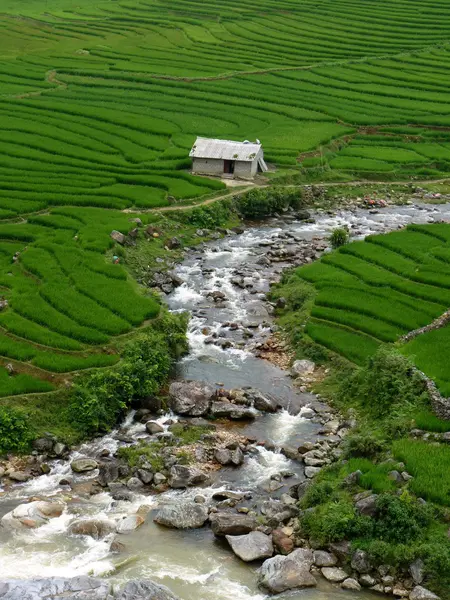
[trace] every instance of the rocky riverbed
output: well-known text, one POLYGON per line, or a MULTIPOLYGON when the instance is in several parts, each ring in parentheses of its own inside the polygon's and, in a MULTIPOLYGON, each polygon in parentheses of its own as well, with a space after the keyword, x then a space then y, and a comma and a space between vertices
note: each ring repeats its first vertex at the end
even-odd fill
MULTIPOLYGON (((171 384, 168 413, 162 414, 156 399, 147 399, 131 413, 120 429, 71 451, 52 438, 39 440, 31 461, 5 464, 0 501, 0 561, 2 568, 0 598, 54 598, 93 599, 108 598, 165 600, 177 596, 183 600, 262 600, 269 593, 279 593, 281 599, 370 596, 369 588, 394 593, 416 600, 431 598, 420 586, 420 565, 411 579, 398 585, 387 572, 372 571, 361 556, 351 557, 350 566, 341 567, 348 548, 311 549, 296 528, 297 501, 320 468, 339 457, 339 444, 354 423, 343 420, 307 389, 318 374, 313 364, 298 361, 290 371, 282 368, 288 361, 269 362, 260 357, 273 353, 275 327, 266 293, 285 267, 311 262, 327 249, 326 237, 333 228, 347 224, 354 237, 396 229, 408 223, 450 219, 450 206, 409 206, 298 215, 290 212, 264 225, 235 232, 187 252, 185 260, 175 270, 167 301, 172 310, 189 310, 192 316, 189 328, 190 354, 179 363, 178 382, 171 384), (154 445, 158 460, 143 453, 129 457, 142 443, 154 445)), ((285 357, 282 346, 275 353, 285 357)))

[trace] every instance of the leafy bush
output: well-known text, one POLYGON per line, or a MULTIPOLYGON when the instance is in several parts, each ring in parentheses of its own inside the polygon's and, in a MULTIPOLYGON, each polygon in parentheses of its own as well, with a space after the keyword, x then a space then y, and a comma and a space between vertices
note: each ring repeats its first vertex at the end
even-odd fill
POLYGON ((387 450, 387 445, 385 441, 370 433, 358 433, 346 437, 344 447, 345 457, 349 458, 354 457, 358 457, 372 459, 378 458, 381 454, 387 450))
POLYGON ((302 530, 312 539, 322 545, 346 539, 350 539, 368 534, 371 529, 371 520, 367 517, 362 517, 357 514, 353 505, 350 499, 346 497, 342 497, 337 501, 333 501, 322 504, 316 508, 305 512, 301 520, 302 530))
POLYGON ((30 425, 28 417, 22 412, 9 406, 2 406, 0 409, 0 454, 4 454, 8 452, 23 453, 29 451, 30 445, 34 437, 32 429, 30 425))
POLYGON ((367 366, 358 370, 349 378, 343 381, 339 394, 342 400, 357 398, 371 414, 376 417, 392 417, 393 410, 400 407, 422 405, 428 398, 423 378, 414 368, 409 360, 394 349, 382 345, 375 354, 368 359, 367 366))
POLYGON ((289 207, 299 208, 301 198, 298 192, 282 190, 274 188, 266 189, 259 188, 251 190, 243 195, 235 197, 235 204, 238 211, 244 218, 251 219, 262 219, 273 215, 289 207))
POLYGON ((349 231, 345 228, 335 228, 331 234, 329 240, 331 244, 332 248, 336 249, 348 243, 349 239, 349 231))
POLYGON ((155 326, 137 337, 124 348, 121 361, 117 368, 95 372, 81 379, 75 387, 67 411, 67 417, 84 437, 109 430, 117 422, 134 399, 156 394, 168 379, 173 362, 186 348, 185 330, 186 324, 186 317, 166 313, 155 326))
POLYGON ((374 529, 374 536, 378 539, 392 543, 401 543, 406 544, 418 538, 423 534, 423 530, 429 526, 433 518, 433 510, 430 506, 420 504, 405 491, 401 497, 387 493, 381 494, 377 499, 374 529))
POLYGON ((164 463, 161 454, 161 450, 164 446, 164 442, 154 442, 146 443, 141 441, 139 445, 128 447, 123 447, 119 449, 118 454, 119 457, 125 459, 130 467, 142 466, 142 462, 148 462, 155 473, 164 469, 164 463))

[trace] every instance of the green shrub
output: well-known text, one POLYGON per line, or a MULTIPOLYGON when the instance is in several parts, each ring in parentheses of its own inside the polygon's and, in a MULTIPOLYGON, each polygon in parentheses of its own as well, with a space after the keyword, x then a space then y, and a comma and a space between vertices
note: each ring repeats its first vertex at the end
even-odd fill
POLYGON ((359 369, 349 378, 344 380, 341 385, 339 395, 342 400, 358 399, 368 412, 377 418, 381 417, 392 418, 393 412, 397 409, 425 404, 428 399, 424 381, 420 374, 415 370, 411 362, 393 348, 382 346, 368 361, 366 367, 359 369))
POLYGON ((344 454, 346 458, 357 457, 372 459, 380 458, 380 455, 386 451, 388 446, 384 440, 370 433, 361 433, 359 434, 353 434, 346 437, 344 443, 344 454))
POLYGON ((336 249, 348 243, 349 239, 349 231, 345 228, 335 228, 331 234, 329 240, 331 244, 332 248, 336 249))
POLYGON ((31 443, 34 437, 32 429, 28 417, 22 411, 6 406, 0 406, 0 454, 4 454, 8 452, 23 453, 29 451, 31 443))
POLYGON ((161 450, 164 446, 164 442, 152 442, 148 443, 141 441, 138 446, 124 447, 120 448, 118 452, 118 457, 125 459, 130 467, 134 468, 142 465, 142 461, 148 462, 151 466, 154 472, 158 472, 164 469, 164 462, 161 456, 161 450))
POLYGON ((238 211, 243 218, 252 219, 262 219, 273 215, 289 207, 299 208, 301 202, 301 198, 298 192, 291 192, 284 190, 275 188, 265 189, 252 189, 243 195, 235 197, 235 204, 238 211))
POLYGON ((434 516, 434 511, 430 506, 421 504, 411 497, 407 492, 403 492, 401 497, 387 493, 382 494, 377 498, 374 531, 374 536, 378 539, 392 543, 398 543, 407 544, 420 537, 425 529, 431 524, 434 516))

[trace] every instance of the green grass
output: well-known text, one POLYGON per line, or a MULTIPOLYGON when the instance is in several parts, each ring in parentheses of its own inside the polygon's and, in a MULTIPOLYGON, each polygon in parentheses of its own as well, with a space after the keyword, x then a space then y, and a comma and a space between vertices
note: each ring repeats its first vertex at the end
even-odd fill
POLYGON ((393 447, 394 454, 397 459, 404 462, 407 470, 414 478, 410 484, 411 489, 416 495, 445 506, 450 506, 450 472, 448 467, 450 463, 450 447, 442 444, 431 445, 425 442, 404 439, 394 442, 393 447))
POLYGON ((14 396, 24 394, 48 392, 53 390, 54 386, 50 383, 27 374, 18 374, 11 376, 8 373, 4 368, 0 367, 0 396, 14 396))
MULTIPOLYGON (((301 314, 307 338, 359 365, 363 365, 381 343, 395 343, 408 332, 428 325, 447 310, 450 300, 450 224, 412 225, 399 232, 369 237, 364 241, 350 243, 331 253, 325 255, 316 263, 295 269, 276 290, 276 296, 285 296, 289 303, 289 310, 301 314), (303 306, 304 282, 310 283, 315 291, 306 311, 303 306)), ((421 335, 400 347, 401 352, 410 357, 418 367, 434 380, 444 395, 450 396, 450 378, 447 358, 450 352, 450 325, 421 335)))
POLYGON ((442 433, 450 431, 450 421, 441 419, 429 411, 422 411, 414 417, 416 427, 424 430, 433 432, 442 433))

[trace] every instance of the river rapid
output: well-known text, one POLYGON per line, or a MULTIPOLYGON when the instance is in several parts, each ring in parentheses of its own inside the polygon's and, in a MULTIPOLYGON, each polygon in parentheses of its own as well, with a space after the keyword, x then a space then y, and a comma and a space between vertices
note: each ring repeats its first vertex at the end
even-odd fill
MULTIPOLYGON (((110 578, 119 583, 135 578, 147 578, 166 585, 183 600, 264 600, 267 596, 256 586, 256 566, 241 562, 231 551, 226 542, 216 539, 208 527, 186 531, 166 529, 153 524, 152 512, 158 505, 201 493, 208 498, 219 489, 225 488, 256 493, 276 474, 285 471, 293 474, 278 493, 286 492, 293 481, 304 479, 302 467, 279 452, 280 445, 318 440, 320 425, 302 417, 302 407, 316 400, 314 396, 295 387, 288 373, 256 356, 255 347, 269 337, 274 329, 272 310, 265 297, 269 287, 291 263, 282 257, 286 249, 310 242, 320 246, 334 227, 348 225, 354 239, 399 228, 408 223, 426 223, 441 219, 450 220, 450 204, 393 206, 372 212, 361 209, 338 211, 333 215, 323 212, 312 213, 314 222, 297 221, 290 213, 261 225, 205 244, 188 252, 175 272, 185 282, 166 298, 172 311, 190 311, 189 333, 190 352, 178 365, 178 377, 207 381, 219 388, 222 383, 227 389, 250 386, 277 397, 284 408, 276 414, 262 414, 249 424, 231 425, 245 435, 273 442, 274 451, 259 447, 246 455, 244 464, 238 469, 222 468, 209 487, 167 492, 151 496, 134 493, 131 502, 114 500, 107 491, 91 496, 82 486, 98 475, 96 471, 83 475, 72 473, 69 461, 78 456, 98 457, 105 448, 113 453, 126 442, 123 434, 134 440, 148 437, 144 425, 134 422, 131 412, 119 430, 85 444, 72 452, 69 460, 54 460, 50 473, 11 488, 0 495, 0 517, 19 504, 34 498, 62 499, 68 504, 62 515, 37 529, 11 531, 0 527, 0 578, 69 577, 85 574, 110 578), (133 532, 119 537, 126 549, 118 556, 110 552, 111 535, 98 541, 86 536, 70 536, 67 531, 70 524, 80 516, 117 520, 140 511, 149 513, 144 524, 133 532), (215 303, 207 294, 216 290, 225 296, 215 303), (75 483, 75 492, 60 483, 65 477, 75 483), (276 261, 264 259, 270 251, 276 255, 276 261)), ((370 593, 345 591, 322 580, 316 589, 280 594, 280 600, 319 600, 373 597, 370 593)), ((166 414, 158 420, 163 423, 168 419, 166 414)))

